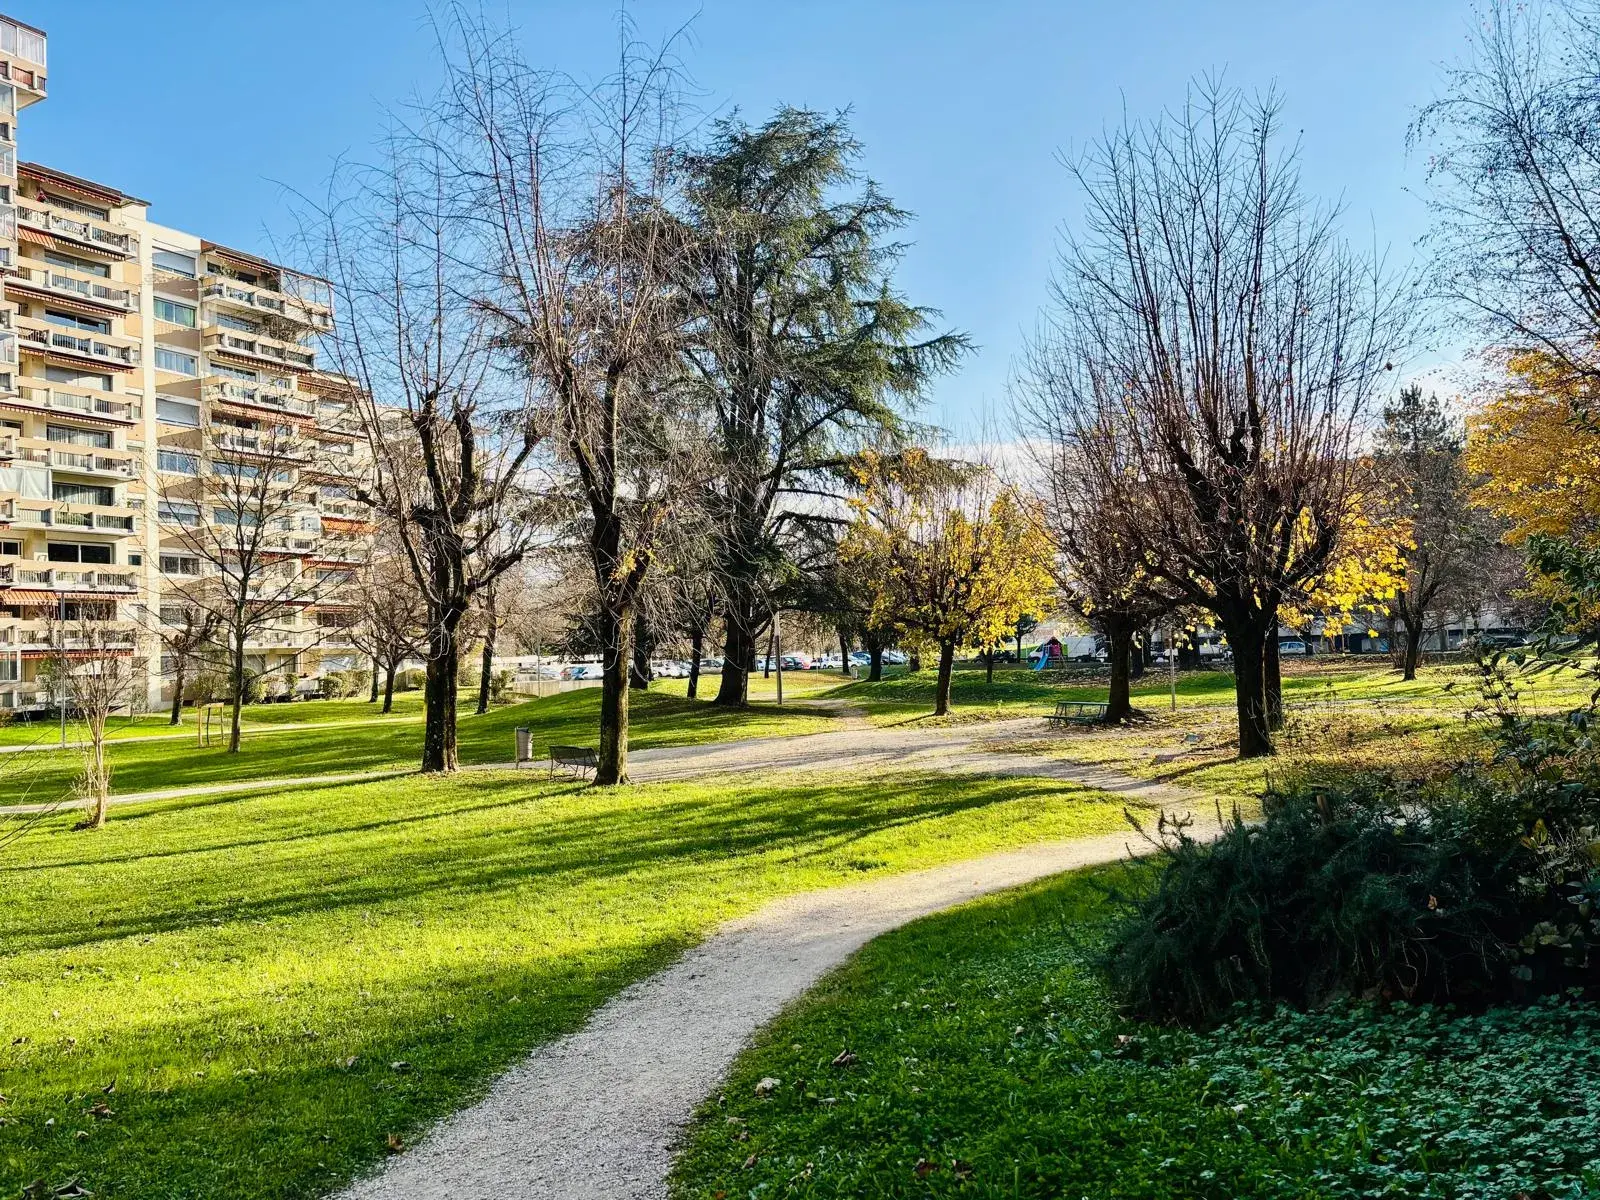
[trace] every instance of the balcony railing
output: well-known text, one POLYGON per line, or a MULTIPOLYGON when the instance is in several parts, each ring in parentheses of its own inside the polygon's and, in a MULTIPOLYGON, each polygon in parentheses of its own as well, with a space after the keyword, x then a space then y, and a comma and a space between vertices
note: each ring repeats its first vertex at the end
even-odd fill
POLYGON ((32 568, 15 565, 0 566, 0 585, 38 587, 62 590, 86 590, 112 592, 131 592, 135 586, 135 575, 131 572, 71 569, 62 567, 32 568))
MULTIPOLYGON (((41 67, 46 66, 47 39, 43 33, 25 27, 7 18, 0 17, 0 51, 22 58, 41 67)), ((44 84, 40 81, 40 90, 44 84)))
POLYGON ((205 335, 205 348, 208 353, 231 353, 285 365, 297 370, 314 370, 315 356, 312 352, 294 349, 269 340, 223 332, 212 332, 205 335))
POLYGON ((138 256, 139 239, 131 233, 109 229, 92 222, 66 217, 50 209, 19 202, 16 216, 24 224, 53 235, 66 238, 100 253, 113 254, 129 258, 138 256))
POLYGON ((314 412, 314 404, 309 400, 279 391, 243 384, 226 382, 210 385, 207 389, 207 396, 215 400, 243 404, 303 416, 311 416, 314 412))
POLYGON ((137 347, 106 342, 91 336, 82 336, 61 330, 27 329, 21 331, 22 345, 26 348, 42 348, 132 367, 140 363, 140 352, 137 347))
POLYGON ((134 420, 133 406, 127 402, 76 393, 54 388, 20 385, 18 390, 23 399, 29 403, 50 410, 107 418, 122 421, 134 420))
POLYGON ((41 268, 19 267, 15 274, 17 279, 30 285, 66 296, 74 297, 129 312, 138 306, 138 295, 125 288, 116 288, 91 281, 75 278, 57 271, 41 268))
POLYGON ((30 452, 27 458, 37 461, 43 461, 56 468, 79 473, 114 476, 124 479, 133 479, 138 475, 137 464, 131 460, 84 452, 59 450, 43 452, 44 457, 38 459, 30 452))

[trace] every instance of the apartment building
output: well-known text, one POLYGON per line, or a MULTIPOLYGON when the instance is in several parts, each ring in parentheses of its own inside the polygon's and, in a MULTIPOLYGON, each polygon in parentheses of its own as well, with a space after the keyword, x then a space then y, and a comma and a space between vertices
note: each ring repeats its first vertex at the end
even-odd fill
POLYGON ((5 278, 0 309, 0 710, 33 711, 54 703, 39 682, 41 665, 65 652, 54 618, 114 621, 144 673, 148 702, 162 702, 169 673, 159 633, 199 577, 219 569, 187 551, 185 531, 220 514, 207 500, 215 475, 248 471, 252 448, 286 431, 321 449, 349 448, 349 469, 293 469, 274 470, 299 506, 280 542, 284 559, 328 583, 258 632, 247 663, 255 673, 316 673, 325 647, 347 666, 349 610, 337 601, 337 584, 354 556, 344 535, 366 529, 350 490, 358 467, 348 387, 317 368, 314 338, 333 321, 327 284, 254 255, 152 222, 149 202, 107 185, 17 159, 18 114, 47 95, 45 34, 0 16, 0 270, 5 278))

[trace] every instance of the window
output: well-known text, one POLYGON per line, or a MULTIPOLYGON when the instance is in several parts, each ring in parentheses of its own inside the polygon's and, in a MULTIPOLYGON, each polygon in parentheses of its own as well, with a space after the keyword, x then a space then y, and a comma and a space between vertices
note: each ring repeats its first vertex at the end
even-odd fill
POLYGON ((0 555, 20 556, 22 552, 21 547, 21 542, 14 540, 0 540, 0 555))
POLYGON ((171 424, 197 427, 200 423, 200 409, 198 403, 162 397, 158 396, 156 402, 156 412, 158 420, 171 424))
POLYGON ((104 278, 110 278, 110 265, 87 260, 47 249, 43 254, 43 260, 51 265, 87 274, 91 274, 104 278))
POLYGON ((160 570, 165 574, 185 576, 200 576, 200 561, 198 557, 163 553, 160 557, 160 570))
POLYGON ((113 387, 111 375, 92 372, 81 371, 59 366, 47 365, 45 377, 48 381, 68 384, 96 390, 111 391, 113 387))
POLYGON ((110 321, 45 308, 43 315, 45 321, 59 326, 104 334, 110 332, 110 321))
POLYGON ((112 448, 113 438, 109 431, 85 429, 48 423, 46 433, 47 440, 53 443, 77 445, 106 449, 112 448))
POLYGON ((47 556, 49 561, 66 563, 109 564, 113 562, 112 547, 108 545, 86 545, 52 542, 47 545, 47 556))
POLYGON ((158 471, 193 476, 198 476, 200 472, 198 455, 173 450, 161 449, 158 453, 158 471))
POLYGON ((155 349, 155 365, 158 370, 189 376, 198 376, 198 360, 196 356, 186 354, 170 348, 158 345, 155 349))
POLYGON ((254 464, 241 463, 228 461, 217 461, 212 464, 212 474, 221 477, 227 477, 239 479, 255 479, 261 477, 261 468, 254 464))
POLYGON ((254 334, 260 332, 260 326, 255 322, 225 314, 217 313, 212 320, 218 326, 254 334))
POLYGON ((142 566, 143 558, 142 553, 134 552, 127 556, 127 563, 132 566, 142 566))
POLYGON ((179 252, 155 248, 152 259, 153 264, 157 269, 189 278, 196 278, 196 260, 194 256, 179 252))
POLYGON ((71 197, 41 192, 43 199, 53 207, 106 222, 110 222, 110 212, 108 208, 89 204, 71 197))
POLYGON ((108 486, 85 484, 68 483, 52 481, 52 499, 60 503, 110 506, 114 504, 114 489, 108 486))
POLYGON ((247 383, 259 383, 259 376, 256 371, 237 368, 214 362, 211 366, 212 373, 224 377, 247 383))
POLYGON ((179 501, 160 501, 158 508, 158 520, 164 523, 175 524, 186 527, 191 527, 199 524, 201 517, 201 511, 198 504, 179 501))
POLYGON ((353 493, 351 488, 347 486, 324 485, 319 488, 319 493, 322 497, 330 499, 353 499, 353 493))
POLYGON ((223 526, 253 528, 259 525, 259 515, 249 511, 238 512, 222 508, 213 509, 213 518, 216 524, 223 526))
POLYGON ((158 296, 154 298, 154 311, 157 319, 176 325, 192 328, 196 325, 196 310, 194 306, 158 296))

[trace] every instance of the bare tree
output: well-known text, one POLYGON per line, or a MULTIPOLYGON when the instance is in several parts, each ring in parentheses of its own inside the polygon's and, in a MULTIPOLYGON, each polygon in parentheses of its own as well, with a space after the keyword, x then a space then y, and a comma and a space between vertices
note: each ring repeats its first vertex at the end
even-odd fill
POLYGON ((475 216, 448 103, 442 100, 391 135, 377 164, 338 171, 323 202, 307 205, 302 234, 333 287, 341 318, 322 336, 327 360, 349 381, 373 468, 355 495, 389 526, 426 606, 426 710, 422 770, 449 772, 457 767, 457 705, 462 625, 480 594, 524 557, 539 536, 531 477, 543 434, 533 388, 511 375, 499 332, 481 305, 492 256, 475 216))
MULTIPOLYGON (((1034 353, 1030 370, 1013 387, 1020 444, 1027 452, 1036 513, 1043 525, 1057 585, 1065 603, 1105 639, 1111 676, 1104 722, 1116 725, 1139 717, 1131 702, 1131 669, 1137 635, 1176 607, 1175 588, 1145 565, 1146 546, 1139 532, 1144 509, 1128 506, 1122 481, 1137 466, 1127 458, 1117 428, 1099 418, 1104 406, 1094 392, 1100 382, 1093 363, 1034 353)), ((1074 347, 1055 347, 1070 355, 1074 347)))
POLYGON ((369 559, 357 570, 348 593, 356 614, 351 631, 352 643, 372 660, 376 674, 381 675, 382 713, 392 712, 396 676, 403 661, 426 656, 428 608, 408 563, 398 549, 389 545, 390 537, 377 542, 369 559))
POLYGON ((1209 609, 1226 632, 1235 657, 1240 754, 1248 757, 1272 752, 1267 659, 1275 657, 1278 607, 1322 571, 1335 547, 1355 469, 1354 437, 1406 332, 1409 310, 1378 258, 1354 253, 1336 236, 1336 210, 1314 204, 1301 192, 1294 151, 1278 147, 1276 96, 1255 99, 1209 84, 1163 119, 1110 133, 1070 169, 1087 196, 1087 213, 1060 258, 1052 326, 1044 336, 1060 359, 1092 367, 1094 381, 1071 392, 1088 410, 1079 424, 1110 429, 1130 465, 1105 503, 1137 513, 1138 560, 1179 599, 1209 609))
POLYGON ((193 622, 211 625, 224 650, 231 708, 228 751, 238 752, 241 735, 241 711, 250 681, 246 653, 252 644, 302 649, 308 635, 298 621, 303 610, 334 591, 324 573, 306 568, 306 559, 314 553, 337 554, 343 535, 322 531, 314 488, 308 492, 300 477, 315 462, 317 443, 287 415, 224 424, 217 416, 195 432, 197 447, 164 449, 158 480, 163 556, 174 560, 174 604, 195 614, 193 622))
POLYGON ((164 605, 149 623, 159 641, 164 658, 170 658, 173 689, 169 724, 175 726, 180 723, 185 686, 191 671, 211 664, 221 655, 217 642, 219 623, 216 612, 181 602, 164 605))
POLYGON ((497 270, 483 302, 532 385, 545 397, 560 488, 570 499, 570 543, 584 547, 593 575, 598 636, 604 657, 597 785, 627 780, 628 684, 637 609, 650 572, 698 493, 705 442, 686 390, 677 384, 683 297, 670 283, 683 238, 669 210, 674 129, 673 74, 665 53, 648 53, 626 40, 615 76, 587 90, 524 64, 511 41, 490 28, 461 23, 456 30, 463 51, 452 59, 451 110, 462 146, 456 162, 497 270))
POLYGON ((52 644, 58 647, 58 656, 53 666, 61 694, 84 723, 88 734, 84 774, 79 784, 80 795, 88 805, 88 814, 78 828, 100 829, 106 821, 110 794, 110 770, 106 754, 107 721, 118 708, 129 708, 136 683, 133 634, 126 625, 113 620, 109 611, 95 611, 81 604, 79 615, 62 620, 50 617, 49 630, 52 644))
POLYGON ((1600 6, 1589 0, 1487 0, 1471 26, 1467 56, 1447 68, 1444 95, 1423 110, 1409 132, 1412 145, 1427 150, 1435 225, 1428 239, 1435 256, 1433 286, 1497 344, 1542 349, 1576 375, 1592 378, 1600 371, 1595 349, 1600 340, 1600 87, 1600 6))

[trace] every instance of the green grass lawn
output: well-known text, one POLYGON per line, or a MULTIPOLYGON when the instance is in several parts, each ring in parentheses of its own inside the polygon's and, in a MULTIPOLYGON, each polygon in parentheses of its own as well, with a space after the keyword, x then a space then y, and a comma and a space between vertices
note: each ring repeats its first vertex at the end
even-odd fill
POLYGON ((1066 785, 1033 780, 898 776, 801 784, 664 784, 598 791, 532 773, 488 772, 126 807, 100 832, 69 833, 70 817, 52 817, 0 855, 0 1196, 15 1196, 35 1178, 57 1188, 75 1178, 102 1200, 313 1198, 381 1159, 392 1135, 409 1142, 430 1122, 479 1096, 489 1081, 534 1046, 579 1025, 592 1009, 627 983, 657 969, 717 923, 780 894, 945 862, 1037 840, 1101 833, 1121 827, 1122 801, 1066 785))
POLYGON ((1476 1017, 1402 1005, 1383 1014, 1351 1004, 1317 1014, 1241 1019, 1205 1034, 1141 1026, 1120 1018, 1089 963, 1096 927, 1108 909, 1096 875, 1075 874, 938 915, 878 939, 775 1022, 737 1062, 721 1094, 701 1110, 675 1172, 676 1200, 958 1196, 995 1200, 1054 1200, 1058 1197, 1285 1200, 1381 1196, 1498 1200, 1593 1196, 1600 1185, 1600 1011, 1588 1005, 1553 1005, 1476 1017), (764 1078, 779 1081, 765 1099, 756 1090, 764 1078))
MULTIPOLYGON (((113 790, 121 794, 259 779, 288 778, 414 767, 419 759, 423 730, 414 707, 386 723, 320 729, 296 727, 277 732, 264 720, 251 724, 238 754, 227 754, 219 744, 201 748, 190 741, 129 741, 110 750, 113 790)), ((819 731, 832 727, 836 720, 825 712, 760 704, 738 711, 652 692, 634 695, 630 743, 634 749, 819 731)), ((459 723, 459 752, 463 763, 509 762, 515 757, 514 728, 529 726, 537 754, 550 743, 594 745, 597 728, 599 689, 590 688, 497 708, 482 716, 464 713, 459 723)), ((0 757, 0 804, 47 801, 66 794, 82 769, 82 751, 38 752, 0 757)), ((319 701, 292 705, 259 706, 267 712, 316 708, 319 701)), ((338 715, 349 702, 323 702, 338 715)))

